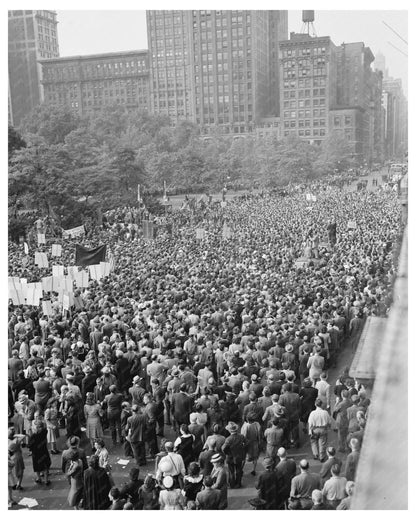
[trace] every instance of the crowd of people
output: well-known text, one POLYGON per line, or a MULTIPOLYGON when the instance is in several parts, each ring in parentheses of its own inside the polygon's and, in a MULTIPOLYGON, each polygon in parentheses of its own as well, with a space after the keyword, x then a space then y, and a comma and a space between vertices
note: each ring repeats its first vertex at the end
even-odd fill
MULTIPOLYGON (((73 288, 82 305, 64 312, 57 293, 43 295, 51 300, 53 315, 44 315, 41 307, 9 305, 9 507, 15 505, 13 491, 22 489, 25 468, 23 450, 30 452, 38 486, 53 486, 49 472, 54 455, 61 458, 61 468, 68 480, 68 505, 76 509, 227 509, 229 489, 244 487, 245 474, 254 476, 258 493, 251 506, 258 509, 349 509, 370 400, 364 390, 336 362, 347 347, 354 351, 366 317, 388 315, 402 226, 396 194, 390 190, 352 192, 317 181, 311 187, 317 200, 306 202, 304 190, 293 189, 285 198, 274 192, 252 195, 224 204, 208 204, 180 212, 167 213, 169 232, 160 231, 154 240, 142 239, 133 208, 117 209, 106 216, 103 226, 91 229, 86 237, 62 240, 62 256, 53 260, 54 264, 74 265, 75 242, 91 248, 106 243, 114 258, 115 267, 108 277, 90 281, 88 288, 73 288), (116 486, 109 457, 121 445, 125 457, 134 460, 128 482, 116 486), (321 466, 320 474, 311 472, 309 459, 295 463, 290 454, 304 443, 321 466), (335 385, 328 384, 328 373, 336 368, 340 373, 335 385), (327 445, 329 430, 337 430, 336 446, 327 445), (143 467, 154 459, 155 470, 143 475, 143 467), (229 239, 222 236, 224 222, 232 230, 229 239), (196 228, 207 230, 204 239, 196 239, 196 228), (62 435, 68 448, 59 452, 62 435), (298 258, 306 259, 306 264, 298 266, 298 258)), ((34 265, 32 248, 26 256, 22 245, 9 244, 9 275, 37 282, 51 271, 34 265)), ((35 250, 50 252, 50 243, 35 250)))

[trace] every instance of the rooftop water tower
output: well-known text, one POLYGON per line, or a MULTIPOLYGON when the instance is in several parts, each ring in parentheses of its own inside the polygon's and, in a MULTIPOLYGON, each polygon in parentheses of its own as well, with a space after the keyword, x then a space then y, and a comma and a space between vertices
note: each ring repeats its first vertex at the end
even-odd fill
POLYGON ((311 36, 316 37, 317 35, 314 26, 313 21, 314 23, 314 10, 302 10, 302 20, 303 24, 302 26, 301 33, 307 34, 311 36))

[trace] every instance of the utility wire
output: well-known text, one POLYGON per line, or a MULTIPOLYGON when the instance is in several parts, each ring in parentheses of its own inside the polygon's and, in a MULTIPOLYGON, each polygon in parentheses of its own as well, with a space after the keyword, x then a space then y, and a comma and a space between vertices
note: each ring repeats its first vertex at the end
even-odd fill
POLYGON ((385 25, 394 33, 405 43, 406 43, 407 46, 408 44, 408 42, 397 32, 390 26, 385 22, 383 21, 382 23, 385 25))
POLYGON ((401 53, 405 56, 408 57, 408 55, 400 49, 394 45, 390 42, 388 42, 391 46, 401 53))

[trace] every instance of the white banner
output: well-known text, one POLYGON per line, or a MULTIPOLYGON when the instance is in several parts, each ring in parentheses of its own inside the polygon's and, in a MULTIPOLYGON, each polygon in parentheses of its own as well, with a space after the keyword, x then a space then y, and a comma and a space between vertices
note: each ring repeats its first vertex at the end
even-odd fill
POLYGON ((45 244, 46 244, 46 241, 45 234, 38 234, 37 237, 38 241, 38 245, 45 244))
POLYGON ((65 230, 62 231, 62 237, 65 238, 71 238, 81 236, 85 233, 85 230, 84 225, 82 225, 71 229, 65 230))
POLYGON ((90 277, 94 280, 100 280, 102 276, 102 273, 100 264, 95 264, 97 265, 92 265, 88 266, 89 268, 90 277))
POLYGON ((64 276, 64 266, 60 265, 53 265, 52 268, 52 276, 57 277, 64 276))

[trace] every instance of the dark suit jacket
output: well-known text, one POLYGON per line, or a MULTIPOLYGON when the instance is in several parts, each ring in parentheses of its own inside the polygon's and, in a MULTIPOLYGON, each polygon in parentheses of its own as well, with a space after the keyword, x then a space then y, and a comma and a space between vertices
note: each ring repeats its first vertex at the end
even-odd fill
POLYGON ((140 413, 138 414, 136 413, 127 419, 127 428, 130 429, 130 442, 144 442, 145 440, 144 436, 145 432, 146 419, 144 415, 140 413))
POLYGON ((189 424, 189 416, 192 410, 193 401, 191 397, 181 391, 172 395, 172 411, 173 415, 177 422, 187 424, 189 424))
POLYGON ((299 419, 300 409, 300 398, 298 394, 291 392, 284 392, 280 397, 278 403, 286 408, 289 420, 294 420, 299 419))
POLYGON ((291 484, 292 479, 296 474, 296 462, 292 459, 287 459, 285 460, 281 460, 276 467, 276 472, 279 478, 279 485, 280 489, 279 491, 283 501, 288 498, 290 494, 291 484))
POLYGON ((322 486, 330 477, 331 479, 331 469, 334 464, 338 464, 341 470, 342 461, 336 457, 331 457, 326 460, 322 465, 320 472, 321 482, 322 486))
POLYGON ((221 496, 221 491, 217 489, 206 489, 199 492, 196 496, 196 501, 199 506, 201 510, 218 510, 220 502, 221 496))

